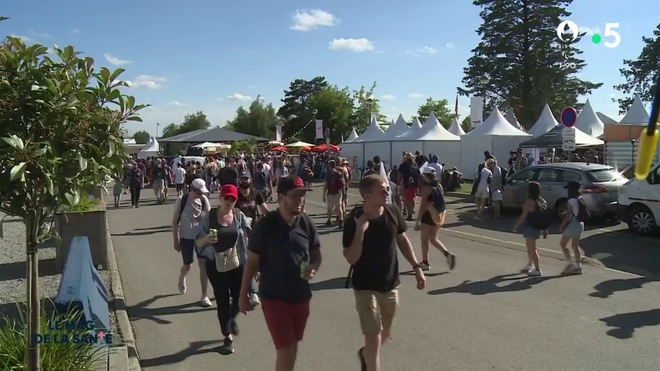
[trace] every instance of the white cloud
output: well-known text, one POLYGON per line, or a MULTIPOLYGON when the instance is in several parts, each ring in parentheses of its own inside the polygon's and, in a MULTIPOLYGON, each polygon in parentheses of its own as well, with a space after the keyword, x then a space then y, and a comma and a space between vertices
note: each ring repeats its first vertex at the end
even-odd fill
POLYGON ((174 106, 183 107, 188 106, 188 104, 179 102, 180 101, 173 101, 166 104, 169 106, 174 106))
POLYGON ((32 39, 26 36, 19 35, 13 34, 10 35, 10 36, 15 38, 19 38, 20 39, 25 43, 32 41, 32 39))
POLYGON ((588 35, 600 34, 600 28, 598 27, 579 27, 579 32, 581 33, 585 33, 588 35))
POLYGON ((238 93, 234 93, 234 94, 227 96, 226 99, 227 99, 235 101, 251 101, 252 99, 252 97, 244 95, 238 93))
POLYGON ((425 47, 419 48, 416 51, 420 53, 431 54, 436 54, 437 52, 437 50, 433 48, 428 46, 423 46, 425 47))
POLYGON ((338 25, 340 20, 328 12, 318 9, 314 10, 297 10, 293 17, 294 24, 291 28, 292 30, 301 31, 308 31, 322 27, 328 27, 338 25))
POLYGON ((133 80, 125 81, 130 88, 145 88, 151 90, 156 90, 162 88, 162 84, 168 81, 163 77, 147 75, 139 75, 133 80))
POLYGON ((451 49, 453 49, 454 45, 452 43, 448 43, 444 46, 446 46, 446 48, 451 49))
POLYGON ((81 31, 77 29, 71 29, 70 32, 76 34, 82 33, 81 32, 81 31))
POLYGON ((329 43, 329 48, 333 50, 350 50, 356 52, 372 51, 376 49, 372 42, 365 38, 356 39, 350 38, 348 39, 342 38, 338 39, 335 39, 329 43))
POLYGON ((382 95, 381 97, 382 99, 393 100, 398 98, 395 95, 391 94, 385 94, 387 95, 382 95))
POLYGON ((420 93, 411 93, 410 92, 409 97, 414 98, 421 98, 425 96, 424 94, 420 93))
POLYGON ((52 35, 51 35, 47 33, 39 33, 37 32, 33 29, 29 29, 29 32, 33 37, 38 38, 52 38, 52 35))
POLYGON ((105 53, 104 56, 107 61, 112 64, 117 66, 126 65, 132 63, 132 62, 127 60, 123 60, 117 57, 111 55, 107 53, 105 53))

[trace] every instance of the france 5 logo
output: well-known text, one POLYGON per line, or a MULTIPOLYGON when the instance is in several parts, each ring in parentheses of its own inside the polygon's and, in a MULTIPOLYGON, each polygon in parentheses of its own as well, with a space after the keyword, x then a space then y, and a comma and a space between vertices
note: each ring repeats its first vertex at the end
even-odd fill
MULTIPOLYGON (((615 48, 621 44, 621 37, 617 30, 619 27, 619 23, 606 23, 603 35, 597 32, 591 32, 591 41, 595 44, 600 44, 603 40, 604 37, 611 38, 611 41, 604 41, 603 45, 609 48, 615 48)), ((565 43, 570 43, 577 40, 581 33, 586 31, 581 30, 575 22, 568 20, 563 20, 557 27, 556 32, 559 40, 565 43)))

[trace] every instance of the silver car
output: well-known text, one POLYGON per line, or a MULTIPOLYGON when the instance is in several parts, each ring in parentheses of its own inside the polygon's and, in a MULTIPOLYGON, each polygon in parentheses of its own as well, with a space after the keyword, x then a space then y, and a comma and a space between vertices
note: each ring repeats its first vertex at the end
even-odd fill
POLYGON ((575 162, 534 165, 519 171, 510 177, 503 188, 503 194, 502 207, 509 209, 521 209, 528 196, 528 182, 533 181, 540 183, 542 190, 542 196, 555 211, 559 217, 563 217, 566 210, 567 192, 564 186, 570 181, 578 181, 581 185, 582 196, 592 216, 615 216, 619 190, 628 180, 613 167, 605 165, 575 162))

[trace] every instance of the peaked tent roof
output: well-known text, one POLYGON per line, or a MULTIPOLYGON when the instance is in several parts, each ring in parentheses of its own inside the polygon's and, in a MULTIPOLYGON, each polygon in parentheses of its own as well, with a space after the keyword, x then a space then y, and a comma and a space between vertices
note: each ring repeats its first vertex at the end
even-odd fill
POLYGON ((587 100, 576 120, 574 127, 587 134, 593 137, 598 137, 602 135, 604 131, 604 124, 596 114, 589 100, 587 100))
POLYGON ((217 126, 216 128, 204 130, 199 130, 188 133, 181 134, 176 136, 161 139, 160 141, 164 143, 169 143, 176 142, 180 143, 211 142, 231 142, 240 140, 253 139, 257 141, 269 141, 269 139, 250 135, 226 130, 217 126))
POLYGON ((349 143, 355 141, 358 137, 357 133, 354 127, 353 127, 350 134, 349 135, 343 143, 349 143))
POLYGON ((369 126, 357 139, 352 142, 357 143, 382 141, 385 135, 383 131, 378 124, 375 116, 372 114, 371 121, 369 126))
POLYGON ((528 136, 530 135, 512 126, 504 117, 497 107, 484 122, 473 130, 465 134, 465 136, 528 136))
POLYGON ((523 129, 516 116, 515 115, 513 108, 509 108, 506 113, 505 115, 505 119, 512 125, 516 128, 520 130, 524 130, 523 129))
POLYGON ((633 99, 633 102, 629 110, 619 123, 619 124, 634 125, 647 125, 650 117, 649 114, 639 96, 635 95, 633 99))
POLYGON ((399 137, 407 133, 410 129, 406 121, 400 113, 395 123, 389 127, 385 134, 385 140, 394 140, 399 137))
POLYGON ((555 118, 548 104, 546 104, 543 109, 542 113, 533 126, 528 131, 528 133, 535 137, 541 136, 555 127, 559 124, 555 118))
POLYGON ((434 112, 432 110, 426 120, 422 126, 422 130, 418 132, 416 136, 409 138, 411 139, 425 141, 452 141, 461 140, 458 136, 452 134, 440 124, 434 112))
POLYGON ((148 143, 140 152, 159 152, 160 148, 158 141, 155 138, 151 137, 149 142, 148 143))
POLYGON ((453 134, 459 136, 466 134, 456 117, 452 120, 452 123, 448 131, 453 134))
MULTIPOLYGON (((562 132, 565 126, 561 125, 554 126, 554 128, 540 136, 536 137, 521 143, 520 148, 561 148, 563 145, 562 132)), ((579 129, 575 127, 575 141, 576 146, 589 146, 602 145, 604 141, 596 138, 585 133, 579 129)))
POLYGON ((406 141, 415 140, 415 138, 419 136, 422 130, 422 125, 418 118, 416 117, 415 117, 409 129, 403 134, 391 140, 398 141, 406 141))
POLYGON ((601 121, 605 124, 607 125, 614 124, 618 124, 618 122, 610 117, 600 112, 596 112, 596 114, 601 121))

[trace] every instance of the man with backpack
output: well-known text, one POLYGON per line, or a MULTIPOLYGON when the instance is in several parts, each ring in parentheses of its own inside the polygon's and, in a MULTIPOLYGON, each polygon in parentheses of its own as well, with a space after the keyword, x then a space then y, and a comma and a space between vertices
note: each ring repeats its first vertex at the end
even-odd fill
POLYGON ((346 185, 346 174, 344 170, 336 166, 335 160, 329 160, 329 168, 324 185, 323 194, 323 202, 325 202, 327 206, 327 219, 325 226, 332 226, 332 216, 333 210, 335 210, 339 229, 343 228, 343 206, 342 195, 346 185))
POLYGON ((153 189, 158 203, 161 203, 165 201, 165 192, 167 172, 165 165, 161 159, 157 159, 154 167, 152 171, 153 189))
POLYGON ((380 348, 389 339, 394 318, 398 305, 398 295, 399 279, 397 246, 414 271, 418 289, 423 290, 426 285, 426 279, 416 258, 410 241, 406 235, 407 226, 401 211, 393 205, 387 203, 390 190, 389 182, 374 174, 362 178, 359 185, 359 190, 365 204, 353 209, 346 219, 342 238, 344 258, 352 265, 352 281, 358 314, 365 342, 358 352, 362 370, 376 371, 380 370, 380 348))

